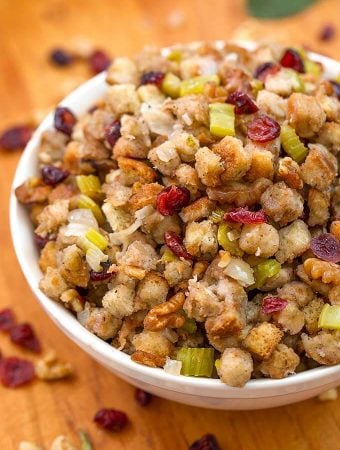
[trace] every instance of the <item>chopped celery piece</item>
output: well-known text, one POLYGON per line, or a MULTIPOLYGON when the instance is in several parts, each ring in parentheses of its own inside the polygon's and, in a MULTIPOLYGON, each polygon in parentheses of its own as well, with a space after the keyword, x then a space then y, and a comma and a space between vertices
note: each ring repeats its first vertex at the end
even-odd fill
POLYGON ((235 120, 234 105, 223 103, 214 103, 209 105, 210 131, 214 135, 220 137, 231 136, 235 136, 235 120))
POLYGON ((186 316, 186 320, 184 324, 180 329, 190 334, 192 334, 196 332, 197 330, 197 325, 195 320, 186 316))
POLYGON ((91 198, 84 194, 80 194, 78 198, 77 203, 78 208, 81 208, 90 209, 94 215, 97 220, 99 224, 101 224, 105 223, 105 218, 100 208, 91 198))
POLYGON ((334 305, 324 304, 323 308, 319 317, 318 323, 318 327, 324 329, 336 330, 340 330, 340 305, 334 305))
POLYGON ((178 351, 176 359, 182 362, 181 374, 187 376, 211 377, 213 371, 214 363, 214 350, 211 348, 185 348, 183 347, 178 351))
POLYGON ((77 244, 79 248, 80 248, 85 252, 86 252, 90 249, 94 249, 94 250, 99 247, 97 247, 84 236, 79 236, 77 240, 77 244))
POLYGON ((177 256, 173 253, 170 249, 166 248, 162 256, 161 261, 165 263, 173 262, 174 261, 178 260, 177 256))
POLYGON ((261 287, 265 284, 266 280, 273 277, 279 273, 281 269, 281 264, 274 259, 267 259, 267 260, 260 263, 254 268, 254 272, 255 284, 257 288, 261 287))
POLYGON ((76 177, 76 181, 79 189, 81 193, 86 195, 92 198, 98 196, 98 194, 101 194, 101 185, 100 181, 98 177, 94 175, 79 175, 76 177))
POLYGON ((81 450, 93 450, 93 446, 92 445, 89 437, 87 433, 82 430, 79 430, 79 435, 81 443, 81 450))
POLYGON ((220 208, 216 208, 211 214, 210 219, 211 219, 213 223, 219 223, 221 222, 223 217, 225 213, 225 211, 220 208))
POLYGON ((219 75, 204 75, 184 80, 182 81, 180 87, 180 95, 181 97, 187 95, 196 94, 200 94, 203 92, 205 84, 209 82, 213 82, 217 84, 218 85, 220 84, 220 80, 218 76, 219 75))
POLYGON ((308 153, 308 148, 301 142, 299 137, 291 126, 287 124, 283 124, 281 127, 280 138, 282 146, 285 151, 292 159, 298 163, 301 163, 306 157, 308 153))
POLYGON ((231 241, 228 236, 228 233, 233 229, 225 222, 221 222, 218 228, 217 237, 218 242, 221 247, 226 251, 229 251, 232 255, 237 256, 241 256, 243 255, 243 251, 239 248, 237 241, 238 240, 231 241))
POLYGON ((88 240, 102 251, 106 249, 109 244, 109 243, 105 236, 104 236, 99 232, 93 228, 91 226, 85 234, 85 236, 88 240))
POLYGON ((340 74, 338 74, 335 79, 336 82, 339 83, 340 83, 340 74))
POLYGON ((169 61, 180 62, 182 59, 182 52, 178 49, 172 49, 168 55, 167 54, 167 58, 169 61))
POLYGON ((250 85, 255 95, 256 96, 259 91, 264 89, 264 85, 262 81, 257 79, 253 79, 250 81, 250 85))
POLYGON ((308 73, 314 75, 318 77, 320 76, 322 72, 321 65, 311 60, 305 60, 304 63, 304 65, 306 73, 308 73))
POLYGON ((167 95, 173 98, 177 98, 179 96, 180 92, 181 80, 175 75, 171 73, 167 73, 164 78, 161 85, 162 91, 167 95))

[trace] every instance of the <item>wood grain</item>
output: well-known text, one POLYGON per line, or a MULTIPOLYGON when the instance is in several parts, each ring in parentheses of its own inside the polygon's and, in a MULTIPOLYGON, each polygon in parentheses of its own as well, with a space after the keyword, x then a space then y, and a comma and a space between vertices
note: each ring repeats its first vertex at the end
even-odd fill
MULTIPOLYGON (((340 428, 340 400, 328 403, 312 400, 282 408, 252 412, 219 412, 194 408, 156 398, 148 408, 141 409, 133 400, 134 389, 108 372, 93 361, 66 338, 47 317, 38 305, 25 282, 13 252, 8 223, 8 201, 11 182, 20 153, 1 153, 0 208, 0 307, 12 306, 20 320, 32 321, 46 349, 55 348, 59 356, 73 363, 76 373, 75 380, 47 384, 39 382, 17 390, 0 388, 0 450, 17 450, 19 441, 26 439, 38 443, 47 449, 55 435, 66 434, 77 443, 76 430, 84 427, 91 434, 96 450, 116 449, 141 450, 185 450, 191 442, 207 432, 216 434, 223 450, 339 450, 340 428), (92 418, 97 409, 103 406, 121 408, 127 412, 131 420, 130 426, 123 433, 111 436, 97 429, 92 423, 92 418)), ((339 57, 340 33, 328 44, 317 40, 318 31, 325 23, 336 19, 340 14, 339 0, 320 1, 300 15, 276 22, 271 21, 259 22, 247 17, 243 1, 223 0, 99 0, 95 1, 87 0, 0 0, 0 100, 0 127, 27 120, 52 106, 70 90, 89 76, 87 68, 81 64, 69 69, 56 69, 47 62, 47 54, 51 47, 71 45, 75 40, 86 37, 99 47, 105 48, 113 55, 135 53, 145 44, 164 45, 181 41, 235 37, 244 38, 263 38, 303 44, 334 57, 339 57)), ((0 335, 0 349, 5 354, 22 354, 9 343, 6 335, 0 335)))

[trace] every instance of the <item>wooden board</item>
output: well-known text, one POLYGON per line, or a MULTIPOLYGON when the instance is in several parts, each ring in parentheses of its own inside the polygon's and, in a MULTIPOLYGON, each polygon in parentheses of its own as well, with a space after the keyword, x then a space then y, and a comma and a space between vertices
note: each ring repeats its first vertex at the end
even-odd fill
MULTIPOLYGON (((143 450, 185 450, 191 442, 207 432, 216 434, 223 450, 335 450, 340 448, 340 401, 325 403, 313 400, 286 407, 264 411, 248 412, 219 412, 194 408, 156 398, 148 408, 141 409, 133 400, 134 389, 105 370, 68 340, 47 317, 38 305, 25 282, 13 252, 8 223, 8 200, 11 182, 20 153, 1 153, 0 158, 1 165, 0 188, 1 195, 0 210, 0 307, 12 306, 20 319, 32 322, 42 340, 45 349, 54 348, 60 357, 73 363, 77 376, 73 381, 48 384, 38 382, 17 390, 0 388, 0 450, 15 450, 23 438, 38 443, 48 449, 53 437, 64 433, 76 441, 76 429, 85 428, 91 433, 96 450, 116 449, 143 450), (103 406, 120 408, 127 411, 132 423, 123 433, 111 436, 97 429, 91 422, 95 411, 103 406)), ((77 84, 89 77, 87 69, 81 65, 68 69, 56 69, 49 64, 46 56, 51 47, 68 45, 75 40, 86 37, 98 46, 106 49, 113 55, 135 53, 145 44, 165 45, 182 41, 236 37, 243 38, 265 38, 304 44, 335 57, 339 57, 340 33, 330 43, 320 43, 317 38, 318 32, 324 24, 338 18, 340 14, 340 3, 336 0, 321 1, 298 16, 279 21, 258 22, 247 17, 243 1, 223 0, 45 0, 0 0, 0 127, 27 120, 52 106, 77 84)), ((6 335, 0 335, 0 350, 6 354, 23 354, 9 344, 6 335)))

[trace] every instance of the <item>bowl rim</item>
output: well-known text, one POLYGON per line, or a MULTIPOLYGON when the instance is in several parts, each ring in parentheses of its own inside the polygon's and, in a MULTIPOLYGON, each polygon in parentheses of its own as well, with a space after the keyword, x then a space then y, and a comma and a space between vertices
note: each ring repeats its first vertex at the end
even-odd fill
MULTIPOLYGON (((13 245, 19 264, 29 286, 44 309, 55 323, 76 343, 84 349, 88 348, 99 355, 119 371, 120 366, 133 377, 145 380, 155 385, 164 384, 171 386, 168 390, 179 391, 189 388, 201 388, 214 397, 225 397, 232 398, 233 394, 244 397, 261 392, 270 396, 273 390, 278 392, 274 395, 283 395, 287 389, 308 390, 307 385, 310 381, 326 380, 330 377, 340 376, 340 365, 319 367, 295 374, 279 380, 271 379, 252 379, 242 388, 235 388, 225 385, 218 379, 198 378, 172 375, 159 368, 157 369, 138 364, 132 361, 129 355, 113 347, 83 327, 73 315, 62 306, 48 297, 38 288, 37 277, 37 264, 37 260, 32 265, 32 254, 27 253, 20 231, 21 224, 20 216, 24 215, 28 224, 29 219, 23 205, 19 204, 13 190, 33 172, 27 171, 30 161, 36 159, 36 152, 42 132, 52 128, 53 122, 53 112, 50 112, 34 132, 21 157, 17 166, 10 193, 10 228, 13 245)), ((86 103, 85 99, 96 91, 102 92, 95 95, 94 99, 101 98, 106 87, 105 78, 105 71, 88 80, 64 98, 58 105, 69 106, 77 113, 77 109, 81 109, 78 114, 83 114, 86 109, 79 107, 79 102, 86 103)), ((309 51, 309 56, 325 65, 328 70, 340 72, 340 63, 330 58, 309 51)), ((227 42, 235 43, 251 50, 260 43, 246 41, 224 40, 212 41, 217 47, 227 42)), ((194 47, 200 45, 203 41, 199 41, 186 44, 194 47)), ((161 49, 168 52, 174 46, 161 49)), ((87 108, 92 105, 87 104, 87 108)))

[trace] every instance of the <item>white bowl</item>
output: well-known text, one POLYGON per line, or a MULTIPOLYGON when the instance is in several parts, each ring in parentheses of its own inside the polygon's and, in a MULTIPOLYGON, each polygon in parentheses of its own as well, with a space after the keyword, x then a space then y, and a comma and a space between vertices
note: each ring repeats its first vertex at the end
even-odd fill
MULTIPOLYGON (((264 379, 252 380, 243 388, 234 388, 226 386, 219 379, 210 379, 176 376, 165 373, 162 369, 154 369, 132 362, 129 356, 106 343, 84 328, 71 313, 41 292, 37 286, 42 275, 38 265, 38 253, 32 237, 33 230, 27 210, 16 200, 14 189, 29 177, 37 173, 37 149, 42 132, 52 127, 54 114, 50 113, 43 121, 28 144, 19 162, 13 183, 10 202, 10 219, 12 238, 19 263, 30 287, 44 309, 57 326, 79 346, 101 364, 121 378, 134 385, 161 397, 186 404, 209 408, 229 410, 245 410, 266 408, 288 404, 310 398, 340 384, 340 365, 329 367, 320 367, 279 380, 264 379)), ((106 90, 105 75, 104 72, 86 82, 63 100, 61 104, 69 107, 79 116, 91 107, 95 101, 103 96, 106 90)), ((327 70, 328 76, 334 77, 340 73, 340 64, 328 58, 314 54, 310 54, 314 59, 323 63, 327 70)), ((253 44, 241 43, 249 48, 253 44)))

